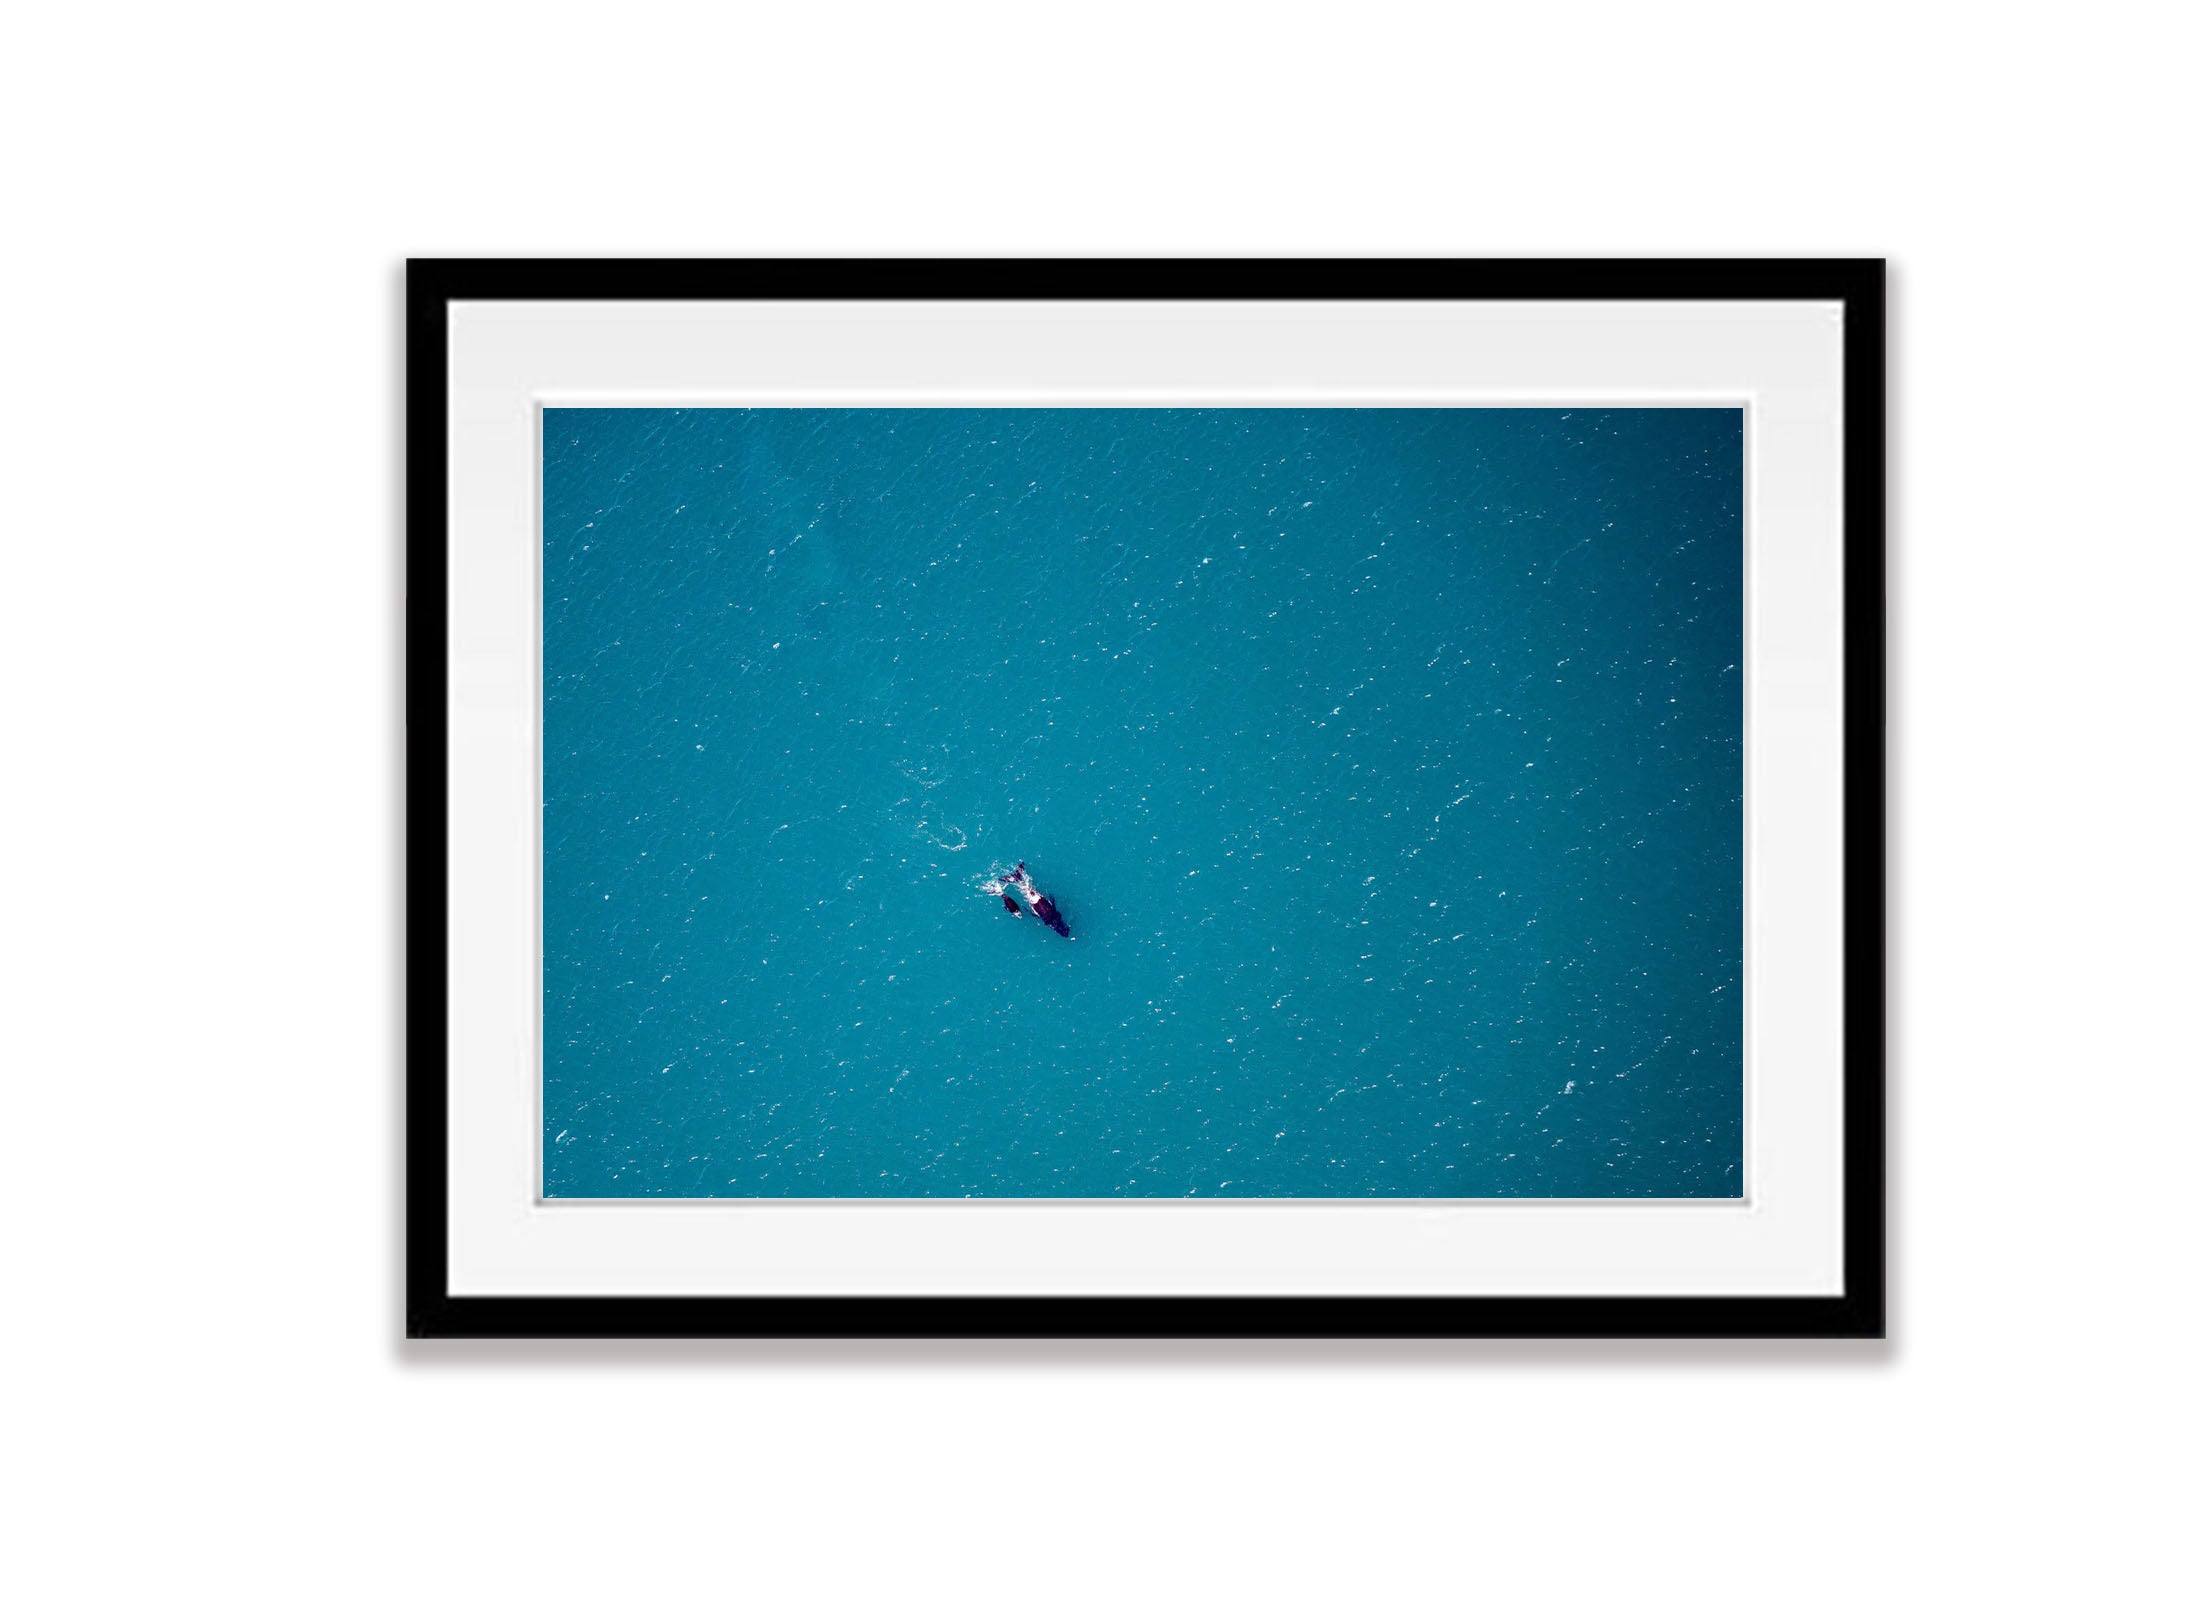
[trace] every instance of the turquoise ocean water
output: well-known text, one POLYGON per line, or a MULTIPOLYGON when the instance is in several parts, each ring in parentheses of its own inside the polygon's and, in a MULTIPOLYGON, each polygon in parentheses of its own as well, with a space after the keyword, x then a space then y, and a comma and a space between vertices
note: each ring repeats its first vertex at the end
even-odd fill
POLYGON ((544 1175, 549 1196, 1730 1196, 1742 1191, 1742 424, 1739 410, 549 410, 544 420, 544 1175), (1067 941, 981 890, 1020 860, 1068 919, 1067 941))

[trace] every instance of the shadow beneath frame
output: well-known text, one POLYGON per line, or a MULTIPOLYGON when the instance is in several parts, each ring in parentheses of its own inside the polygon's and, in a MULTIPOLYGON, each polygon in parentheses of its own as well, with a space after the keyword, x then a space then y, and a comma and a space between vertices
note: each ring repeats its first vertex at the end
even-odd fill
POLYGON ((1400 1369, 1798 1368, 1888 1369, 1899 1360, 1891 1341, 1849 1340, 1299 1340, 694 1340, 490 1340, 400 1341, 400 1364, 418 1369, 519 1368, 559 1369, 646 1368, 742 1368, 831 1371, 874 1368, 955 1369, 1400 1369))
POLYGON ((391 808, 391 1009, 388 1300, 395 1363, 414 1370, 766 1369, 815 1371, 1035 1369, 1441 1369, 1582 1370, 1797 1369, 1887 1371, 1900 1364, 1900 1317, 1907 1300, 1903 1232, 1902 1046, 1904 918, 1902 908, 1904 707, 1900 693, 1904 632, 1902 278, 1895 262, 1888 262, 1886 292, 1885 822, 1885 1074, 1887 1335, 1881 1339, 1377 1339, 606 1339, 409 1339, 404 1337, 406 1205, 407 845, 406 268, 399 260, 388 276, 390 462, 393 722, 387 730, 391 808))

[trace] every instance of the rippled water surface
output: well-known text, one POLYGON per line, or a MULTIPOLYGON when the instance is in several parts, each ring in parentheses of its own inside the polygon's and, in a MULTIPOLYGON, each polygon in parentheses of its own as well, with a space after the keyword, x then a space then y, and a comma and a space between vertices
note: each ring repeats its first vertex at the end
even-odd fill
POLYGON ((544 417, 544 1154, 550 1196, 1724 1196, 1741 1191, 1742 422, 1738 410, 549 410, 544 417), (983 890, 1021 860, 1075 935, 1066 941, 983 890))

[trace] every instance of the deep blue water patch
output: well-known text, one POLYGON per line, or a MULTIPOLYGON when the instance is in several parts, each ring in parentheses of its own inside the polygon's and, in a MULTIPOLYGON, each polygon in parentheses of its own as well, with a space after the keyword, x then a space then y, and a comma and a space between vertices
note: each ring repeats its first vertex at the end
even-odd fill
POLYGON ((1739 410, 558 410, 544 418, 544 1172, 550 1196, 1732 1196, 1742 1179, 1742 424, 1739 410), (979 885, 1021 859, 1063 909, 1073 940, 1007 913, 979 885))

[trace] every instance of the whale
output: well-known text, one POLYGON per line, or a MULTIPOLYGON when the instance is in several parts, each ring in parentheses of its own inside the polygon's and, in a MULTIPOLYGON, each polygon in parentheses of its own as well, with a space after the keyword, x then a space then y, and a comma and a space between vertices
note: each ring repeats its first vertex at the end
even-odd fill
POLYGON ((1022 897, 1037 919, 1064 939, 1074 937, 1065 919, 1053 899, 1038 890, 1024 863, 1020 862, 1002 881, 999 888, 1005 905, 1012 911, 1017 909, 1007 893, 1011 890, 1022 897))

